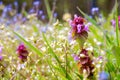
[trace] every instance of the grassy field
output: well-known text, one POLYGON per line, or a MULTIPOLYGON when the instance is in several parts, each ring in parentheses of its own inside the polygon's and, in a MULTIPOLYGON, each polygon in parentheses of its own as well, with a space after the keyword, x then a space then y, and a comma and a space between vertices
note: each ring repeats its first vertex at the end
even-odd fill
MULTIPOLYGON (((120 78, 120 37, 119 33, 120 27, 120 16, 118 16, 117 8, 117 4, 115 6, 107 18, 106 18, 100 13, 95 12, 95 15, 92 16, 92 18, 83 12, 78 8, 78 9, 83 16, 83 17, 78 16, 80 15, 74 15, 74 17, 70 20, 62 21, 62 22, 58 20, 55 18, 51 17, 52 12, 49 10, 49 6, 47 2, 46 3, 47 9, 49 22, 47 23, 42 22, 42 21, 37 19, 36 14, 29 14, 25 13, 28 20, 27 19, 24 23, 20 20, 16 22, 9 24, 4 22, 10 21, 8 19, 4 19, 0 26, 0 80, 119 80, 120 78)), ((69 18, 69 14, 66 14, 66 16, 64 16, 69 18)))

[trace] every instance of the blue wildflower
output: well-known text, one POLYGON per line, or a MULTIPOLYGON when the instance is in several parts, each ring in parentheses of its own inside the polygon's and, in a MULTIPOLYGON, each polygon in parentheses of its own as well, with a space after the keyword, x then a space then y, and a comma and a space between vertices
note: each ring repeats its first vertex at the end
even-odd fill
POLYGON ((34 1, 33 4, 33 6, 39 6, 40 5, 40 1, 34 1))
POLYGON ((55 14, 54 12, 53 17, 56 18, 58 14, 56 12, 55 14))
POLYGON ((103 71, 100 73, 99 74, 99 80, 109 80, 109 74, 107 72, 103 71))
POLYGON ((99 8, 97 7, 93 7, 91 10, 92 15, 98 14, 99 10, 99 8))
POLYGON ((15 8, 16 7, 18 6, 18 2, 16 0, 14 3, 15 8))
POLYGON ((45 20, 46 16, 44 15, 42 15, 41 18, 43 20, 45 20))

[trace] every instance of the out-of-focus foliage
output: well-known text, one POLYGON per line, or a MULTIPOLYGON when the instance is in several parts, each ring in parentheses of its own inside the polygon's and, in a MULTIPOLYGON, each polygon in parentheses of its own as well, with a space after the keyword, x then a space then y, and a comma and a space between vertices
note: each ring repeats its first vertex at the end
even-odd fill
MULTIPOLYGON (((64 22, 60 22, 56 17, 60 15, 55 14, 55 10, 51 10, 51 4, 49 4, 49 0, 45 0, 45 7, 46 11, 39 9, 40 3, 38 2, 34 2, 31 7, 32 7, 27 13, 26 9, 25 11, 26 5, 25 3, 22 7, 21 13, 17 13, 17 9, 12 8, 10 4, 6 6, 2 4, 0 5, 3 9, 2 15, 0 17, 0 73, 0 80, 28 80, 119 80, 120 78, 120 33, 119 35, 120 29, 120 16, 118 16, 118 6, 117 2, 106 18, 97 6, 90 9, 92 11, 90 16, 86 13, 80 8, 76 6, 79 12, 83 17, 75 14, 73 20, 71 16, 68 10, 69 10, 67 3, 64 3, 65 13, 62 18, 64 22)), ((77 4, 81 5, 75 2, 77 4)))

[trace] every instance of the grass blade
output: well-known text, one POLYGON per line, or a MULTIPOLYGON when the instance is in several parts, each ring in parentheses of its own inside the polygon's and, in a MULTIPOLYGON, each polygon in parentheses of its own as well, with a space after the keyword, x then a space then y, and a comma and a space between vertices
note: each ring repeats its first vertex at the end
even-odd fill
POLYGON ((91 18, 87 15, 78 7, 77 6, 78 11, 86 18, 95 26, 100 29, 102 29, 100 27, 95 20, 91 18))
POLYGON ((66 73, 66 71, 64 67, 62 67, 61 63, 58 58, 56 54, 55 54, 53 50, 49 44, 47 39, 45 35, 44 34, 43 32, 42 35, 43 33, 43 38, 49 48, 52 55, 56 60, 58 63, 60 67, 60 68, 65 75, 67 75, 67 77, 65 77, 69 80, 73 80, 72 79, 68 73, 66 73))
POLYGON ((56 59, 59 64, 60 64, 60 62, 58 58, 49 44, 46 37, 45 36, 43 32, 43 38, 49 48, 51 53, 52 53, 52 56, 56 59))
POLYGON ((117 0, 116 1, 116 9, 115 13, 116 23, 116 36, 117 46, 119 46, 119 25, 118 18, 118 14, 117 7, 118 9, 117 0))
POLYGON ((83 76, 81 75, 77 72, 74 73, 80 78, 78 79, 83 80, 83 76))
POLYGON ((51 11, 50 6, 48 0, 44 0, 45 5, 47 10, 48 17, 50 20, 51 15, 51 11))
POLYGON ((33 27, 35 33, 39 36, 39 30, 36 25, 31 26, 33 27))
POLYGON ((28 47, 40 56, 42 56, 42 52, 31 44, 31 43, 25 40, 21 35, 16 32, 13 31, 13 33, 19 37, 28 47))

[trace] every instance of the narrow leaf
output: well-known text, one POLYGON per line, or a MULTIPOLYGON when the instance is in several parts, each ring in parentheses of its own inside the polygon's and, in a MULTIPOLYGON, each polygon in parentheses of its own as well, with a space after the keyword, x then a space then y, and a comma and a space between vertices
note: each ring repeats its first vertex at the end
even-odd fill
POLYGON ((28 47, 40 56, 42 56, 42 52, 34 46, 29 42, 24 39, 21 35, 16 32, 13 31, 13 33, 19 37, 28 47))

